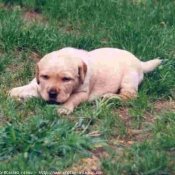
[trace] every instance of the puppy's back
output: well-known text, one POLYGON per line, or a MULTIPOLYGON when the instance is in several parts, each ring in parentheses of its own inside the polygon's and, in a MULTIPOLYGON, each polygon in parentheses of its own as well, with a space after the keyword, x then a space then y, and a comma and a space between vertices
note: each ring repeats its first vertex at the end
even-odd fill
POLYGON ((91 61, 97 69, 101 69, 105 70, 107 68, 109 72, 110 68, 112 70, 116 69, 121 70, 126 68, 127 67, 133 67, 141 69, 142 68, 140 62, 140 60, 136 58, 133 54, 127 51, 119 49, 111 48, 100 48, 102 49, 97 49, 89 52, 91 61))

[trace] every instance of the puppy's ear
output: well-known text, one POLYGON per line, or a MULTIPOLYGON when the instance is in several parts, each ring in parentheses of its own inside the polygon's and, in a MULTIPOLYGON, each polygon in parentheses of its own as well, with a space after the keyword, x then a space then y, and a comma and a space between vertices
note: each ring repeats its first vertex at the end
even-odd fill
POLYGON ((83 84, 84 82, 87 71, 87 66, 83 61, 82 64, 78 66, 78 72, 81 83, 83 84))
POLYGON ((38 84, 40 84, 39 77, 39 66, 40 65, 36 64, 36 80, 38 84))

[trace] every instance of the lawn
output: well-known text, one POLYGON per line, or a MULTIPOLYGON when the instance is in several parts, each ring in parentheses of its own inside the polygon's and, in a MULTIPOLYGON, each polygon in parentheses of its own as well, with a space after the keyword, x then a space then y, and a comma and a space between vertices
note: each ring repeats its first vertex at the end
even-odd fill
POLYGON ((175 9, 175 0, 169 0, 63 0, 0 0, 0 174, 54 174, 92 174, 115 175, 175 175, 175 9), (89 50, 104 47, 114 47, 130 51, 140 59, 144 61, 159 57, 164 60, 162 65, 152 72, 145 75, 144 82, 139 86, 138 99, 122 102, 115 99, 98 99, 91 103, 87 102, 79 106, 71 116, 60 116, 56 111, 58 106, 45 103, 42 99, 31 98, 25 101, 12 99, 8 96, 8 91, 14 87, 26 84, 32 80, 35 75, 35 64, 47 53, 69 46, 89 50))

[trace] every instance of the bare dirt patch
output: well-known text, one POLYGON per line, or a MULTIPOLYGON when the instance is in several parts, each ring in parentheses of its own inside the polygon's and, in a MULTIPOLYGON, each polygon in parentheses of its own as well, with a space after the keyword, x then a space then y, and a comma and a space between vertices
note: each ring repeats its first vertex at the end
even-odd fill
POLYGON ((66 26, 62 25, 61 24, 58 28, 59 31, 64 34, 69 34, 67 35, 72 34, 76 34, 76 36, 77 38, 80 34, 80 30, 75 27, 71 25, 66 26))
POLYGON ((24 19, 28 21, 34 22, 35 21, 41 22, 43 19, 41 14, 39 13, 34 12, 36 11, 30 10, 26 12, 25 12, 23 16, 24 19))
POLYGON ((42 56, 35 52, 32 52, 30 58, 31 59, 36 62, 40 61, 42 57, 42 56))
MULTIPOLYGON (((146 111, 142 117, 142 127, 138 129, 132 127, 133 117, 130 112, 130 107, 123 107, 123 106, 117 109, 115 112, 119 117, 125 124, 125 126, 127 129, 127 135, 123 136, 125 137, 120 137, 116 136, 118 141, 116 142, 120 142, 121 140, 121 144, 126 144, 130 145, 126 142, 130 141, 137 142, 141 142, 145 139, 151 139, 150 130, 150 129, 145 128, 144 123, 149 123, 151 124, 155 122, 156 116, 161 115, 167 112, 175 111, 175 101, 161 100, 163 101, 158 101, 151 104, 153 107, 153 109, 151 110, 146 111)), ((114 138, 115 140, 115 137, 114 138)))
POLYGON ((29 63, 31 59, 32 62, 34 66, 37 62, 39 62, 42 57, 42 56, 35 52, 31 52, 26 55, 26 61, 22 60, 22 55, 21 51, 16 51, 15 53, 14 51, 15 64, 14 62, 8 65, 6 69, 7 73, 9 70, 9 72, 18 71, 24 66, 24 62, 29 61, 29 63), (16 62, 19 62, 19 64, 16 64, 16 62))
POLYGON ((121 119, 123 120, 121 121, 126 121, 126 122, 130 120, 131 118, 132 120, 132 117, 129 113, 129 107, 121 107, 117 110, 116 111, 116 112, 120 118, 121 119))
POLYGON ((12 6, 10 4, 10 6, 6 4, 0 4, 0 8, 7 10, 7 9, 12 10, 12 6))
POLYGON ((43 18, 41 13, 38 13, 33 10, 28 10, 24 7, 19 5, 3 4, 0 4, 0 8, 7 10, 22 10, 22 8, 25 12, 22 14, 22 18, 27 21, 33 22, 35 21, 39 22, 43 22, 44 19, 43 18))
POLYGON ((154 121, 157 115, 159 115, 163 114, 167 112, 175 111, 175 101, 163 100, 162 101, 158 101, 153 104, 153 106, 154 106, 152 111, 148 111, 145 115, 144 117, 146 122, 154 123, 154 121))
POLYGON ((7 3, 2 3, 4 4, 0 4, 0 8, 2 8, 2 9, 11 11, 12 10, 21 10, 21 6, 17 5, 13 5, 9 3, 5 4, 7 3))
MULTIPOLYGON (((149 120, 150 116, 151 118, 155 118, 155 116, 165 112, 167 112, 175 110, 175 101, 161 100, 163 101, 158 101, 152 104, 154 106, 152 111, 150 111, 146 112, 144 116, 143 116, 146 121, 148 120, 148 122, 154 122, 154 120, 149 120)), ((127 107, 120 107, 120 108, 115 111, 115 112, 120 118, 121 119, 126 122, 128 122, 132 119, 132 115, 129 113, 129 109, 131 108, 127 107)))
MULTIPOLYGON (((101 163, 99 159, 96 156, 92 155, 92 157, 88 158, 84 158, 80 160, 80 161, 77 165, 66 170, 66 172, 70 172, 70 174, 79 174, 94 175, 98 174, 103 175, 105 175, 105 173, 101 171, 100 167, 101 163)), ((64 172, 59 172, 60 175, 64 174, 64 172)), ((58 172, 56 172, 52 175, 54 175, 58 174, 58 172)))
POLYGON ((170 111, 175 110, 175 101, 169 101, 163 100, 165 101, 160 101, 156 102, 154 108, 156 113, 158 113, 166 111, 170 111))

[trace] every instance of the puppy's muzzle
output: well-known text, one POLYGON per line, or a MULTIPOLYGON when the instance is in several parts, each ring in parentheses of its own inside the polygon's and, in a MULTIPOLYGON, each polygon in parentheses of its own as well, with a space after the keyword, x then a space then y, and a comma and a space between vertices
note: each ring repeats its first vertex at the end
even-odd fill
POLYGON ((51 89, 48 93, 49 94, 49 98, 52 99, 56 99, 58 95, 58 92, 55 90, 51 89))

